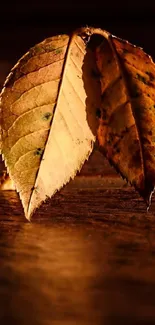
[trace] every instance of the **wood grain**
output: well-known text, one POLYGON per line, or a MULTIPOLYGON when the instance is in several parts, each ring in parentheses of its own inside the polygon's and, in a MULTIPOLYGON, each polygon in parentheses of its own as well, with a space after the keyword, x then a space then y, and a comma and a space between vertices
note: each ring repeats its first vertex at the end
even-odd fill
POLYGON ((0 299, 0 324, 24 325, 29 323, 33 325, 97 325, 130 324, 134 325, 141 324, 154 324, 155 320, 154 298, 155 282, 155 202, 153 202, 150 212, 146 213, 145 205, 138 195, 132 188, 126 187, 125 183, 118 177, 78 177, 46 203, 34 216, 33 220, 30 224, 25 220, 21 204, 17 194, 13 191, 0 193, 0 299))

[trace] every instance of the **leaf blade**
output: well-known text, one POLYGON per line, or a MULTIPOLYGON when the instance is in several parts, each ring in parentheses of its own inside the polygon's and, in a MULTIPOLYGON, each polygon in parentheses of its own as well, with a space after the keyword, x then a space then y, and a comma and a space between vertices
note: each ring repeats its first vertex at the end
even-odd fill
MULTIPOLYGON (((110 100, 107 94, 107 100, 102 100, 102 106, 105 105, 109 114, 114 124, 110 130, 110 121, 108 120, 108 126, 103 127, 104 131, 102 130, 101 123, 98 132, 99 142, 104 152, 118 171, 137 189, 146 202, 148 207, 150 204, 150 199, 154 190, 155 182, 154 156, 155 148, 153 138, 150 133, 154 132, 154 124, 155 120, 154 116, 148 107, 148 103, 151 104, 151 99, 145 96, 146 90, 150 92, 149 78, 153 79, 155 69, 154 64, 149 56, 145 54, 142 50, 125 41, 119 39, 111 35, 108 39, 107 45, 110 49, 112 58, 118 68, 122 81, 120 91, 114 91, 119 95, 124 92, 125 98, 122 102, 120 114, 119 116, 118 111, 114 122, 114 116, 115 112, 111 114, 112 109, 110 105, 114 100, 115 95, 111 92, 111 98, 110 100), (119 126, 119 131, 117 136, 122 137, 117 147, 117 140, 113 130, 119 126), (108 139, 109 134, 113 136, 111 147, 106 144, 105 138, 108 139), (129 138, 126 134, 126 141, 124 137, 125 131, 131 132, 129 138), (124 120, 124 129, 121 130, 120 121, 124 120), (129 129, 128 121, 132 121, 130 126, 132 129, 129 129), (148 68, 147 73, 143 74, 147 66, 148 68), (119 145, 125 140, 124 146, 119 145), (152 157, 150 154, 152 151, 152 157)), ((106 90, 104 87, 104 81, 101 79, 101 87, 106 99, 106 90)), ((117 105, 118 97, 113 106, 113 111, 117 110, 117 105)), ((153 91, 154 85, 151 83, 151 94, 154 99, 153 91)), ((98 65, 99 70, 101 70, 101 61, 98 65)), ((105 61, 105 55, 102 48, 102 53, 105 61)), ((111 76, 115 74, 111 72, 111 76)))
POLYGON ((86 115, 85 106, 86 94, 83 86, 82 73, 83 58, 85 53, 85 45, 80 36, 74 34, 70 42, 70 46, 68 52, 64 69, 63 78, 61 82, 62 87, 60 89, 59 96, 51 130, 47 144, 47 149, 44 154, 41 166, 36 183, 37 191, 32 192, 32 203, 30 202, 28 214, 28 218, 30 218, 38 201, 41 202, 55 193, 56 189, 59 190, 62 186, 62 178, 65 185, 69 180, 74 178, 78 170, 80 170, 84 162, 88 158, 91 153, 95 139, 94 135, 88 126, 86 115), (58 172, 52 180, 52 184, 51 186, 48 171, 50 168, 53 170, 55 165, 57 165, 58 172), (63 138, 65 151, 63 152, 61 144, 63 138), (62 151, 63 159, 60 159, 60 147, 62 151), (69 155, 70 156, 69 163, 68 160, 69 155), (52 163, 53 167, 49 167, 52 163), (42 175, 44 175, 44 182, 42 176, 42 175), (74 151, 73 155, 70 154, 74 151))
MULTIPOLYGON (((38 53, 35 46, 31 52, 35 55, 26 54, 27 58, 22 59, 16 66, 6 84, 1 96, 1 104, 3 115, 3 156, 9 173, 15 184, 23 205, 26 217, 29 219, 42 202, 51 196, 72 178, 73 178, 84 162, 89 156, 92 151, 95 138, 94 130, 96 130, 96 119, 92 118, 93 131, 88 124, 87 115, 95 115, 97 103, 92 103, 86 104, 87 96, 85 89, 83 77, 88 80, 90 77, 87 66, 86 73, 83 73, 83 66, 84 56, 86 52, 85 44, 80 35, 76 33, 70 38, 66 36, 67 42, 63 35, 63 49, 65 44, 66 48, 63 52, 64 56, 62 60, 62 51, 60 54, 60 44, 56 56, 59 56, 59 60, 55 60, 53 70, 47 70, 51 63, 47 65, 44 57, 43 63, 37 57, 38 53), (11 115, 9 110, 11 106, 11 115), (55 85, 54 90, 52 83, 55 85), (42 117, 39 121, 40 114, 42 117)), ((46 55, 46 60, 49 57, 44 49, 44 42, 38 47, 41 47, 41 54, 39 54, 39 58, 46 55)), ((99 90, 99 85, 92 79, 93 85, 99 90)), ((48 45, 52 43, 54 39, 50 39, 48 45)))

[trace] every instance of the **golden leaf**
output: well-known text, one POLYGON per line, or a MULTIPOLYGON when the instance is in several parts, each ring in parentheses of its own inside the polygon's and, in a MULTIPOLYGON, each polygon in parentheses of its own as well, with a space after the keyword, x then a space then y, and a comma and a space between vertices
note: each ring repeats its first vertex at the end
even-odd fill
POLYGON ((81 167, 92 151, 95 139, 96 125, 97 121, 95 115, 96 109, 100 104, 100 87, 99 82, 92 77, 91 70, 95 64, 94 56, 90 50, 86 48, 82 30, 75 33, 70 37, 66 35, 62 35, 50 38, 37 45, 24 55, 12 70, 5 83, 1 96, 2 142, 2 155, 7 167, 7 170, 20 196, 26 216, 29 220, 35 209, 47 198, 50 197, 73 177, 81 167))

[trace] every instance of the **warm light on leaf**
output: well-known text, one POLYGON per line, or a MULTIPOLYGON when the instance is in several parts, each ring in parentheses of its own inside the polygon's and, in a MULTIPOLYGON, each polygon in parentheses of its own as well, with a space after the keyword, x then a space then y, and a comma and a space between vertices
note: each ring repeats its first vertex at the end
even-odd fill
POLYGON ((2 121, 2 154, 10 176, 13 181, 22 201, 26 217, 29 219, 37 207, 44 201, 51 196, 72 178, 74 177, 92 151, 95 139, 96 125, 97 121, 95 115, 96 109, 100 104, 100 84, 91 76, 91 72, 94 67, 95 63, 92 51, 86 50, 85 42, 80 34, 73 34, 73 36, 62 35, 50 38, 32 48, 17 64, 13 69, 6 82, 1 97, 2 121), (87 98, 88 93, 92 93, 88 99, 87 98))
POLYGON ((35 46, 25 54, 12 70, 6 81, 1 94, 1 138, 2 154, 9 174, 20 196, 24 208, 25 214, 28 219, 46 198, 50 197, 72 178, 74 177, 92 151, 97 134, 100 149, 119 173, 137 189, 148 205, 155 185, 155 101, 155 66, 151 59, 142 49, 115 37, 103 30, 90 28, 83 28, 70 35, 61 35, 50 38, 35 46))

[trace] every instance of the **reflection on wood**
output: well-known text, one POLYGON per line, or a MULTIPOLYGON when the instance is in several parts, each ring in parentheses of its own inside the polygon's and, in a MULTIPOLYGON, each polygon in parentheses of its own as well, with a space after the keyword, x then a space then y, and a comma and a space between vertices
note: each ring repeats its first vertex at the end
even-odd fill
POLYGON ((155 320, 154 298, 155 282, 155 241, 154 237, 155 219, 155 202, 147 215, 145 205, 136 192, 131 188, 126 187, 124 182, 119 178, 108 178, 104 180, 100 177, 76 177, 75 181, 69 184, 44 205, 34 216, 33 222, 29 223, 25 220, 21 204, 16 192, 1 192, 0 201, 0 227, 1 231, 0 242, 0 324, 23 325, 29 324, 34 325, 80 325, 147 324, 154 324, 155 320))

